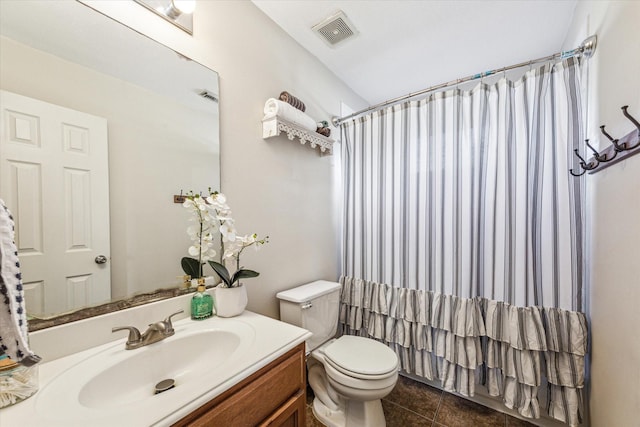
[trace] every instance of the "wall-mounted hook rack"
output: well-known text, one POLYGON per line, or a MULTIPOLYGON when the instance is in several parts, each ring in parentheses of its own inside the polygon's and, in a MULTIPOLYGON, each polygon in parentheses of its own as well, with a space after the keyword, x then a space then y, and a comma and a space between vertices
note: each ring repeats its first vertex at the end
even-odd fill
POLYGON ((612 138, 605 130, 605 125, 601 125, 600 128, 602 134, 613 144, 615 151, 620 152, 624 151, 626 147, 624 147, 619 144, 619 140, 617 139, 612 138))
MULTIPOLYGON (((574 149, 574 155, 580 159, 580 166, 583 172, 579 173, 575 173, 571 168, 570 171, 571 175, 578 177, 584 175, 588 171, 592 170, 598 167, 599 163, 598 159, 591 160, 588 162, 580 155, 578 149, 574 149)), ((584 141, 588 144, 588 140, 584 141)))
POLYGON ((598 162, 602 163, 606 163, 611 161, 615 159, 619 151, 615 150, 614 149, 613 155, 608 154, 610 153, 605 153, 602 155, 592 146, 589 143, 589 139, 586 139, 585 142, 586 146, 593 152, 593 158, 595 158, 598 162))
POLYGON ((569 169, 570 174, 576 177, 584 175, 586 173, 593 174, 634 155, 640 153, 640 124, 632 115, 628 113, 628 106, 621 107, 623 115, 633 123, 638 128, 619 139, 614 139, 610 134, 605 131, 605 125, 600 126, 601 133, 611 142, 611 145, 599 152, 590 144, 588 139, 584 140, 586 145, 593 155, 588 161, 581 157, 578 149, 573 150, 575 154, 580 160, 580 167, 583 171, 579 172, 569 169))

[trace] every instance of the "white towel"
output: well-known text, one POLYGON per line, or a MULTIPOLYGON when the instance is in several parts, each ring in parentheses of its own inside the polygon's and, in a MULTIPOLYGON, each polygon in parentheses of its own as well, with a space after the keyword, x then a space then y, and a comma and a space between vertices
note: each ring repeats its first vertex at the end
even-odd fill
POLYGON ((299 126, 312 132, 316 132, 316 121, 306 114, 287 103, 270 97, 266 102, 264 107, 265 119, 271 118, 276 116, 299 126))
POLYGON ((10 212, 1 198, 0 201, 0 349, 13 360, 26 366, 30 366, 42 360, 30 350, 28 343, 27 320, 24 305, 24 294, 22 286, 19 260, 17 254, 17 250, 14 240, 14 223, 10 212))

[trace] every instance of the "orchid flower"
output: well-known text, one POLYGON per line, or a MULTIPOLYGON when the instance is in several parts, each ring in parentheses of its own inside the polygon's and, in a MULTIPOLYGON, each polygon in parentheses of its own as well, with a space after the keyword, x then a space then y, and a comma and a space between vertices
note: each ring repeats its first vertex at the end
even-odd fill
POLYGON ((183 270, 193 278, 203 277, 202 267, 207 261, 220 277, 227 287, 231 287, 237 281, 242 278, 256 277, 259 273, 251 270, 241 269, 240 264, 240 255, 244 249, 251 246, 258 247, 268 242, 268 236, 259 240, 257 234, 239 235, 235 227, 235 223, 225 195, 221 193, 209 191, 209 196, 202 197, 191 192, 182 205, 194 214, 190 220, 197 223, 187 228, 187 232, 193 243, 188 249, 188 254, 195 258, 183 257, 182 263, 183 270), (222 261, 236 258, 236 272, 231 276, 224 265, 214 261, 216 254, 214 240, 214 236, 218 231, 221 237, 223 252, 222 261))

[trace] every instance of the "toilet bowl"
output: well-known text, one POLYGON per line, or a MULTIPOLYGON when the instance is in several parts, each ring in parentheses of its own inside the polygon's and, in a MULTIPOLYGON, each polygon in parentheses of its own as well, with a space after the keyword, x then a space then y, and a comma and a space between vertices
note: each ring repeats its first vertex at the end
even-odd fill
POLYGON ((386 426, 381 403, 381 399, 391 392, 397 382, 398 372, 398 362, 396 354, 386 346, 368 338, 349 336, 343 336, 339 338, 331 340, 311 352, 308 363, 309 375, 309 382, 316 395, 313 407, 314 415, 326 425, 331 427, 354 426, 386 426))
POLYGON ((382 427, 386 425, 381 403, 381 399, 392 391, 397 381, 399 361, 396 354, 386 345, 369 338, 347 335, 333 339, 337 328, 338 318, 340 285, 334 282, 318 281, 278 293, 276 297, 280 298, 281 320, 306 328, 315 334, 307 341, 308 369, 308 381, 315 394, 313 413, 321 422, 330 427, 382 427))

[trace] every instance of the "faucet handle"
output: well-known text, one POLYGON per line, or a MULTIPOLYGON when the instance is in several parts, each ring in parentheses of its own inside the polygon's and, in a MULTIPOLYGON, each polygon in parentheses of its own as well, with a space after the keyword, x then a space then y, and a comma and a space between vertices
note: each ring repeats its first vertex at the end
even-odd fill
POLYGON ((175 316, 184 312, 184 310, 180 310, 170 315, 166 318, 164 320, 165 328, 165 334, 169 335, 174 333, 174 329, 172 323, 171 318, 175 316))
POLYGON ((131 345, 138 344, 142 342, 142 338, 140 333, 138 329, 134 327, 130 326, 125 326, 123 327, 116 327, 112 328, 112 333, 123 330, 128 330, 129 334, 128 339, 126 344, 128 348, 131 345))

